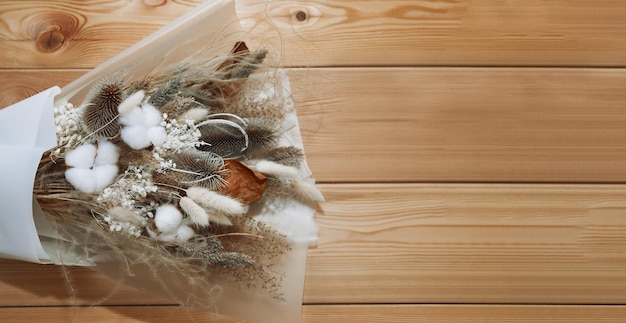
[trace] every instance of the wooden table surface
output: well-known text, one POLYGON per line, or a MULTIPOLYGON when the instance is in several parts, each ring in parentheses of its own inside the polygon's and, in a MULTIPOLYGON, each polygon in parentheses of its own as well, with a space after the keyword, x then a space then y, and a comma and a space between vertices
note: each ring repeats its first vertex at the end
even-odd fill
MULTIPOLYGON (((626 322, 626 51, 626 1, 604 0, 384 0, 336 0, 288 1, 238 0, 237 8, 245 29, 263 36, 268 45, 283 48, 283 65, 289 69, 309 163, 327 200, 319 215, 319 247, 309 251, 302 322, 626 322)), ((0 106, 6 106, 55 84, 62 86, 196 6, 199 0, 88 1, 0 1, 0 106)), ((165 300, 122 286, 112 291, 112 281, 90 270, 73 268, 64 273, 59 267, 0 260, 0 322, 236 322, 201 311, 176 307, 165 300), (70 275, 75 294, 67 289, 65 275, 70 275)))

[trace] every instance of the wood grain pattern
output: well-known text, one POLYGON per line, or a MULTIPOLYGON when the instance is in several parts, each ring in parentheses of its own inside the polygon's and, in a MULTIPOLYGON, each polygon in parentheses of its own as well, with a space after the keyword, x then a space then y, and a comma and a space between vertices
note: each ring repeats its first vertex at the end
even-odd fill
MULTIPOLYGON (((318 247, 309 251, 304 301, 308 304, 370 303, 441 303, 576 304, 624 304, 626 300, 626 207, 626 185, 506 185, 484 184, 326 184, 321 186, 327 199, 319 216, 320 232, 318 247)), ((84 268, 71 269, 70 276, 76 294, 69 292, 59 267, 2 260, 0 264, 0 306, 40 306, 99 303, 113 305, 146 304, 168 304, 166 300, 111 283, 109 279, 84 268)))
MULTIPOLYGON (((250 44, 270 47, 290 70, 308 161, 328 201, 321 206, 319 246, 309 252, 302 321, 309 322, 623 322, 626 315, 626 222, 626 90, 626 1, 542 0, 513 1, 489 0, 401 0, 379 1, 353 0, 237 0, 238 15, 254 40, 250 44)), ((72 0, 0 1, 0 108, 54 85, 62 86, 198 5, 203 0, 106 0, 90 3, 72 0)), ((172 306, 169 300, 119 284, 90 269, 53 267, 0 259, 0 317, 3 322, 43 321, 144 322, 242 322, 198 310, 172 306)))
MULTIPOLYGON (((391 1, 350 1, 346 0, 286 1, 244 0, 237 3, 242 23, 259 42, 281 50, 284 64, 292 66, 382 66, 434 65, 477 66, 624 66, 626 62, 626 39, 623 34, 626 27, 626 4, 620 1, 602 0, 592 2, 583 0, 475 1, 470 0, 438 1, 433 0, 391 1)), ((0 68, 28 68, 43 67, 66 68, 92 68, 199 4, 200 0, 178 1, 137 1, 129 5, 124 1, 112 0, 89 4, 79 1, 51 1, 37 0, 25 5, 20 1, 3 1, 0 5, 0 37, 5 40, 0 55, 0 68)))
POLYGON ((173 306, 154 306, 150 307, 140 306, 110 306, 108 307, 98 306, 92 307, 78 307, 8 308, 0 308, 0 316, 5 323, 38 322, 106 322, 115 323, 119 322, 134 323, 140 323, 144 322, 159 323, 207 322, 214 323, 246 323, 247 321, 240 320, 225 316, 218 315, 205 311, 196 309, 173 306))
POLYGON ((313 322, 336 323, 352 322, 385 323, 389 322, 398 323, 433 322, 495 322, 499 323, 546 322, 596 322, 601 323, 616 322, 622 322, 626 314, 626 308, 622 306, 521 306, 493 305, 470 306, 464 305, 385 305, 373 306, 369 305, 363 306, 354 305, 352 306, 304 306, 303 311, 303 322, 313 322))
MULTIPOLYGON (((308 160, 316 178, 323 182, 578 182, 626 182, 626 118, 623 113, 626 100, 626 73, 620 69, 585 69, 441 68, 405 68, 387 69, 365 68, 332 68, 326 69, 291 69, 290 73, 308 160)), ((54 84, 67 82, 85 71, 28 70, 0 72, 0 89, 5 95, 1 100, 14 102, 54 84)))
MULTIPOLYGON (((430 322, 496 322, 500 323, 529 322, 561 322, 582 323, 593 322, 597 323, 622 322, 626 312, 626 308, 622 306, 497 306, 490 305, 480 306, 454 305, 389 305, 315 306, 309 305, 303 307, 302 323, 384 323, 388 322, 401 323, 430 322)), ((97 322, 122 322, 181 323, 186 322, 241 323, 245 321, 215 315, 198 310, 167 306, 142 307, 136 306, 105 307, 97 306, 85 308, 69 308, 65 307, 49 308, 0 308, 0 317, 7 323, 45 320, 55 322, 65 321, 80 322, 86 321, 97 322)))
POLYGON ((262 0, 255 0, 239 6, 242 18, 253 17, 245 24, 257 27, 259 34, 268 35, 274 31, 275 38, 264 36, 270 42, 284 43, 287 62, 298 65, 325 66, 413 66, 417 65, 476 66, 482 65, 527 66, 624 66, 626 45, 624 39, 626 4, 616 1, 589 2, 582 0, 546 1, 542 0, 510 1, 489 0, 485 1, 460 0, 450 1, 423 0, 407 1, 350 1, 322 0, 302 2, 285 0, 266 3, 262 0))
POLYGON ((94 3, 79 1, 58 1, 29 1, 27 5, 22 1, 1 1, 0 6, 0 36, 3 46, 0 52, 0 68, 92 68, 101 63, 157 30, 197 5, 200 1, 187 0, 177 1, 157 1, 151 0, 127 2, 115 0, 101 1, 94 3))

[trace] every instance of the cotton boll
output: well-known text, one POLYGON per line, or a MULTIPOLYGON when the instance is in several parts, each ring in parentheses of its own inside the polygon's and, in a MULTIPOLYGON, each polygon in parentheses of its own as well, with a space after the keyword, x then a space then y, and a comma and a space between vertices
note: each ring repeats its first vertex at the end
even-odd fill
POLYGON ((273 162, 271 161, 263 160, 256 163, 256 170, 264 174, 276 177, 282 178, 297 179, 299 178, 298 171, 295 167, 288 166, 273 162))
POLYGON ((124 127, 121 132, 121 137, 124 142, 133 149, 137 150, 146 148, 150 146, 151 142, 148 136, 148 128, 144 126, 132 126, 124 127))
POLYGON ((122 101, 118 107, 118 113, 122 116, 128 113, 134 108, 138 106, 141 103, 145 96, 145 92, 142 90, 140 90, 134 93, 123 101, 122 101))
POLYGON ((192 238, 195 235, 195 231, 190 227, 185 225, 181 225, 176 229, 176 234, 175 241, 182 243, 187 241, 192 238))
POLYGON ((118 169, 117 165, 102 165, 100 166, 95 166, 93 169, 93 176, 95 176, 96 182, 95 188, 95 192, 99 192, 103 190, 108 186, 114 182, 118 174, 118 169))
POLYGON ((119 121, 120 124, 128 126, 144 125, 145 121, 145 116, 142 109, 138 106, 135 106, 135 107, 131 109, 122 116, 120 116, 119 121))
POLYGON ((228 197, 202 187, 192 187, 187 190, 187 196, 202 206, 208 208, 218 210, 227 214, 236 215, 240 215, 247 212, 247 207, 235 199, 228 197))
POLYGON ((178 235, 176 231, 174 231, 172 232, 162 233, 156 236, 157 240, 164 242, 172 242, 176 240, 178 235))
POLYGON ((116 164, 118 160, 119 156, 119 151, 118 147, 109 141, 102 140, 98 142, 97 153, 95 160, 95 166, 116 164))
POLYGON ((87 169, 93 166, 96 155, 96 149, 95 145, 91 144, 84 144, 71 151, 67 152, 65 156, 65 163, 70 166, 87 169))
POLYGON ((90 194, 96 192, 96 178, 93 173, 91 169, 79 168, 70 168, 65 171, 65 177, 68 182, 75 188, 79 191, 83 193, 90 194))
POLYGON ((151 142, 155 147, 159 147, 164 144, 167 139, 167 134, 166 129, 160 126, 153 126, 155 127, 150 127, 148 130, 148 137, 151 142))
POLYGON ((142 106, 142 110, 144 117, 144 125, 149 126, 156 126, 160 125, 163 120, 162 117, 161 113, 157 108, 152 105, 148 104, 143 104, 142 106))
POLYGON ((195 202, 189 197, 182 197, 179 202, 179 204, 182 209, 189 217, 191 223, 195 224, 201 227, 209 226, 209 216, 204 209, 195 202))
POLYGON ((157 208, 155 216, 155 224, 160 231, 168 233, 170 232, 174 232, 180 224, 182 220, 182 215, 175 206, 170 204, 166 204, 161 206, 157 208))

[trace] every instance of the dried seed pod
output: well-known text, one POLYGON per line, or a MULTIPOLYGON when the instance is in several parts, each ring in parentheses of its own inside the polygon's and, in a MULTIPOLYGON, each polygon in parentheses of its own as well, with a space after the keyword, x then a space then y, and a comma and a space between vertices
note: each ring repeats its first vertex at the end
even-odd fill
POLYGON ((88 133, 107 138, 113 138, 119 133, 120 127, 117 121, 119 104, 123 101, 123 83, 118 81, 112 82, 105 82, 96 87, 94 91, 89 95, 89 99, 82 112, 82 116, 83 126, 88 133))
POLYGON ((213 190, 220 188, 225 184, 224 176, 228 173, 224 165, 224 160, 219 156, 209 152, 205 152, 194 150, 188 150, 175 155, 171 158, 176 165, 176 169, 171 169, 166 176, 171 177, 174 181, 187 187, 198 186, 213 190))

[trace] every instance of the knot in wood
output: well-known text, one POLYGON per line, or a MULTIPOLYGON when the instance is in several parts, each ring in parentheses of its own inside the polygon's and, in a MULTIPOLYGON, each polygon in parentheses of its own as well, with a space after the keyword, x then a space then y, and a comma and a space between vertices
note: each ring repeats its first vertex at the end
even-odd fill
POLYGON ((60 48, 63 44, 65 40, 65 37, 58 26, 49 26, 51 27, 41 33, 40 33, 36 41, 37 49, 41 52, 48 53, 53 52, 60 48))
POLYGON ((84 23, 84 19, 65 12, 47 12, 28 17, 24 22, 24 27, 30 37, 35 40, 35 44, 38 51, 45 53, 54 52, 58 50, 69 40, 80 31, 84 23))
POLYGON ((300 10, 296 12, 295 15, 296 20, 301 22, 306 21, 308 17, 307 13, 301 10, 300 10))

